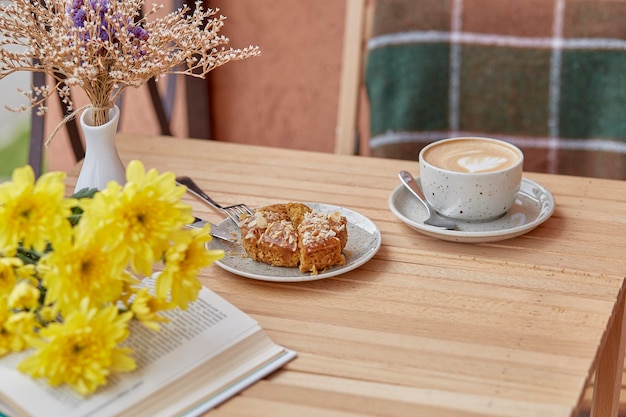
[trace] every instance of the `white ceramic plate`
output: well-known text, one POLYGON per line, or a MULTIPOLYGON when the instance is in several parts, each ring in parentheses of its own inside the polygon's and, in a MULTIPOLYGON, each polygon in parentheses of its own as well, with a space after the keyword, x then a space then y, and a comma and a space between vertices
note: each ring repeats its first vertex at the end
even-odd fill
MULTIPOLYGON (((527 178, 523 178, 517 198, 513 206, 504 216, 492 221, 480 222, 458 221, 458 226, 456 230, 447 230, 427 225, 422 222, 428 217, 425 207, 406 189, 404 185, 400 185, 393 190, 389 198, 389 207, 395 216, 414 229, 426 235, 448 241, 471 243, 492 242, 512 238, 529 232, 545 221, 553 214, 555 207, 555 201, 553 196, 546 188, 527 178)), ((419 178, 415 180, 419 183, 419 178)))
POLYGON ((355 269, 367 262, 376 254, 380 247, 382 241, 379 229, 370 219, 354 211, 333 205, 318 203, 305 203, 309 208, 322 212, 328 212, 339 211, 347 220, 348 239, 344 252, 347 261, 344 265, 332 267, 327 270, 316 275, 300 272, 298 268, 277 267, 254 261, 248 257, 240 244, 240 236, 238 228, 230 219, 225 219, 217 225, 229 229, 235 238, 230 242, 214 238, 207 245, 208 249, 220 249, 225 251, 225 257, 214 263, 220 267, 228 271, 241 276, 260 280, 280 282, 295 282, 317 280, 336 276, 355 269))

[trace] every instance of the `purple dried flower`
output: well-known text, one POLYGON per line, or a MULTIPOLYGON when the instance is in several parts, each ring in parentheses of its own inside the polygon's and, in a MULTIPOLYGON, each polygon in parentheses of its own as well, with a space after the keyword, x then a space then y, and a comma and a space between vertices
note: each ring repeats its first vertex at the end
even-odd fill
POLYGON ((100 17, 104 17, 104 15, 108 12, 109 8, 109 1, 107 0, 91 0, 89 6, 92 10, 99 10, 99 13, 100 17))
POLYGON ((129 28, 129 32, 136 38, 140 40, 144 41, 148 39, 148 32, 142 27, 138 26, 134 26, 129 28))
MULTIPOLYGON (((142 26, 136 26, 132 20, 128 20, 126 24, 119 24, 124 21, 124 18, 117 16, 110 17, 109 12, 111 6, 109 0, 72 0, 71 6, 67 10, 72 20, 73 25, 78 28, 84 27, 86 21, 89 17, 88 11, 92 10, 97 12, 96 21, 95 22, 98 26, 96 38, 104 42, 108 41, 114 44, 119 42, 116 26, 126 27, 129 34, 139 41, 147 41, 149 34, 142 26)), ((89 41, 91 37, 88 33, 81 38, 85 41, 89 41)), ((139 51, 136 53, 142 57, 145 53, 142 48, 138 47, 139 51)))
POLYGON ((73 23, 75 27, 83 27, 85 21, 86 13, 83 9, 78 9, 71 15, 73 23))
MULTIPOLYGON (((97 36, 101 41, 107 41, 116 42, 115 35, 115 30, 111 26, 111 22, 108 21, 106 17, 110 7, 109 0, 73 0, 68 10, 67 10, 75 27, 80 28, 84 27, 88 15, 87 10, 90 9, 98 12, 98 17, 95 23, 99 23, 99 28, 97 36)), ((91 37, 86 33, 84 40, 88 41, 91 37)))

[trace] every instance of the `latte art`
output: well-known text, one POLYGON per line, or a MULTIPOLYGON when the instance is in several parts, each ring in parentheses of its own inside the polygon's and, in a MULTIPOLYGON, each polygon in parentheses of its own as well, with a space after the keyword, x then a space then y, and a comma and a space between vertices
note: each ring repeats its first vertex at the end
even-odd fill
POLYGON ((487 141, 474 139, 465 139, 447 142, 443 141, 440 145, 430 147, 423 155, 426 161, 433 165, 450 171, 474 173, 493 172, 499 171, 515 165, 520 160, 520 156, 513 148, 501 143, 487 141))
POLYGON ((509 160, 506 158, 499 156, 485 155, 478 151, 477 150, 478 155, 472 155, 464 156, 458 159, 457 164, 460 168, 462 168, 468 172, 487 172, 501 169, 508 166, 509 160))

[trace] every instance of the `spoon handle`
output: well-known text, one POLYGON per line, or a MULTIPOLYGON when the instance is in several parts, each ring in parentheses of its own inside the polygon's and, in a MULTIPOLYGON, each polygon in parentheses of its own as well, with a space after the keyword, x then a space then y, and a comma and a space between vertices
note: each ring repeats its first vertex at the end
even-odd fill
POLYGON ((432 226, 444 228, 449 230, 453 230, 457 228, 457 223, 442 217, 433 209, 427 201, 421 189, 417 185, 412 175, 408 172, 403 170, 399 172, 399 176, 404 185, 408 188, 417 199, 420 200, 426 209, 428 217, 424 222, 424 224, 432 226))
POLYGON ((430 207, 427 201, 425 196, 421 190, 417 185, 412 174, 404 170, 401 170, 398 175, 403 183, 408 186, 410 191, 422 202, 430 213, 430 207))

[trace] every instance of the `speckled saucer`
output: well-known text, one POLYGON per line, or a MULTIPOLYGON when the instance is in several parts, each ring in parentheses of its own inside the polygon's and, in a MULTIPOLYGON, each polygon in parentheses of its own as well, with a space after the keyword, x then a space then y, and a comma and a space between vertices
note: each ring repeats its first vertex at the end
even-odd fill
POLYGON ((232 231, 234 241, 230 242, 214 238, 207 245, 207 249, 220 249, 225 251, 225 257, 214 263, 219 267, 238 275, 249 278, 267 281, 284 282, 295 282, 317 280, 336 276, 355 269, 367 262, 376 254, 380 247, 382 241, 381 234, 377 226, 368 218, 354 211, 333 205, 318 203, 304 203, 312 209, 325 213, 337 211, 347 218, 348 239, 344 252, 346 263, 341 266, 336 266, 316 275, 300 272, 298 268, 292 268, 276 267, 254 261, 248 257, 239 242, 240 237, 238 227, 229 219, 225 219, 217 225, 232 231))
MULTIPOLYGON (((393 214, 409 226, 421 233, 439 239, 456 242, 471 243, 492 242, 516 237, 529 232, 545 221, 553 214, 555 207, 555 199, 548 189, 529 179, 523 177, 520 190, 513 206, 505 215, 495 220, 482 222, 457 221, 457 230, 447 230, 427 225, 422 222, 428 217, 425 207, 402 184, 395 188, 390 195, 388 203, 393 214)), ((419 183, 419 178, 415 180, 419 183)))

